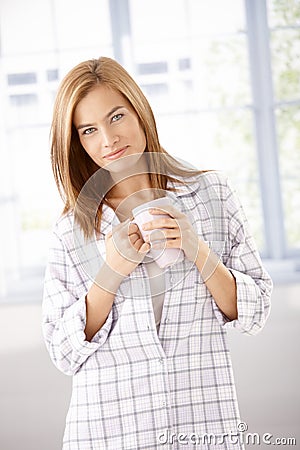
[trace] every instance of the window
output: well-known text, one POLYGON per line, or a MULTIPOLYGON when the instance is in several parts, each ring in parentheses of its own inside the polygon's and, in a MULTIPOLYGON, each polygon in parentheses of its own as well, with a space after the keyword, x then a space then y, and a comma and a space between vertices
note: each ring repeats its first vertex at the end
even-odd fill
POLYGON ((154 97, 168 94, 168 85, 165 83, 159 83, 155 84, 139 85, 144 92, 146 96, 152 96, 154 97))
POLYGON ((45 263, 48 251, 46 238, 61 206, 51 171, 49 156, 49 133, 55 92, 62 76, 78 62, 103 55, 115 57, 128 69, 148 97, 156 118, 161 143, 170 153, 200 168, 219 169, 227 173, 244 205, 252 230, 263 256, 276 260, 288 259, 298 262, 300 255, 300 125, 300 15, 299 0, 212 0, 208 2, 196 0, 91 0, 73 7, 72 1, 56 2, 31 0, 31 7, 37 18, 19 41, 14 38, 19 35, 21 20, 28 12, 27 2, 18 2, 18 16, 8 2, 2 3, 0 21, 1 55, 0 74, 3 84, 0 94, 0 151, 3 164, 0 180, 0 198, 6 199, 0 205, 0 214, 8 218, 3 231, 8 257, 4 266, 14 275, 25 268, 27 272, 45 263), (72 18, 66 27, 66 17, 71 9, 72 18), (28 242, 38 251, 28 252, 28 242), (89 21, 82 20, 90 10, 89 21))
POLYGON ((298 1, 284 1, 268 0, 268 7, 272 72, 273 73, 275 113, 278 142, 278 152, 280 181, 284 216, 284 227, 286 246, 285 253, 290 254, 300 249, 300 171, 300 43, 300 10, 298 1))
POLYGON ((180 71, 183 71, 191 69, 191 62, 190 58, 182 58, 178 60, 178 67, 180 71))
POLYGON ((138 64, 138 73, 141 75, 153 74, 162 73, 166 73, 168 70, 168 66, 166 62, 152 62, 150 63, 144 63, 138 64))
POLYGON ((38 99, 37 95, 35 94, 19 94, 17 95, 11 95, 9 96, 10 104, 15 107, 21 107, 33 105, 37 103, 38 99))
POLYGON ((8 74, 7 77, 7 81, 9 86, 23 85, 32 84, 36 83, 37 81, 36 73, 20 73, 16 74, 8 74))
POLYGON ((47 81, 49 81, 49 82, 58 80, 59 76, 58 69, 50 69, 52 70, 47 70, 47 81))

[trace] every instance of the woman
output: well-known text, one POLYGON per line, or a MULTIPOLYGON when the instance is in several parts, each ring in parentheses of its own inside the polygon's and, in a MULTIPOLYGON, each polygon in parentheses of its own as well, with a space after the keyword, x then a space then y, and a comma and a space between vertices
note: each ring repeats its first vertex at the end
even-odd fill
POLYGON ((46 274, 43 307, 43 327, 46 344, 54 364, 63 372, 73 376, 73 390, 65 431, 63 449, 129 449, 186 448, 194 448, 196 443, 200 448, 241 449, 243 445, 237 434, 239 430, 239 415, 230 358, 226 338, 226 328, 234 327, 248 334, 256 334, 263 326, 269 313, 272 282, 263 267, 242 210, 225 177, 218 173, 198 171, 174 159, 160 146, 154 117, 146 98, 128 73, 116 62, 108 58, 83 62, 72 69, 63 80, 58 91, 53 115, 51 156, 55 180, 66 205, 62 215, 55 225, 46 274), (160 209, 152 210, 153 220, 144 226, 152 235, 144 241, 139 228, 132 220, 132 208, 164 195, 172 199, 172 205, 163 207, 165 218, 160 209), (164 269, 160 268, 149 255, 151 248, 181 248, 185 258, 164 269))

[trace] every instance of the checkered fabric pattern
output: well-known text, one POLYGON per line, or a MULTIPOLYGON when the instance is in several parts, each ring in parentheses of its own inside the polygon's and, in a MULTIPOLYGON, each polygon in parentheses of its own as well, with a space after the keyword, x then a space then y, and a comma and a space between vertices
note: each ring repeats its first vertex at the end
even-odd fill
POLYGON ((166 290, 159 334, 156 330, 149 281, 143 262, 122 282, 107 320, 90 342, 86 341, 84 332, 86 317, 85 296, 105 254, 105 235, 119 222, 113 210, 104 205, 100 239, 83 240, 71 213, 59 219, 54 227, 44 286, 43 315, 43 329, 45 341, 52 360, 61 371, 73 377, 73 390, 65 428, 63 450, 142 450, 195 448, 221 450, 240 450, 244 446, 227 438, 226 433, 235 433, 240 420, 230 357, 226 337, 226 328, 233 327, 245 333, 255 334, 263 327, 269 313, 272 281, 263 267, 241 206, 229 185, 225 176, 217 172, 209 172, 197 176, 190 185, 169 184, 179 189, 176 193, 166 192, 176 207, 188 216, 198 234, 217 253, 236 279, 238 304, 238 320, 229 321, 218 308, 195 265, 185 259, 165 269, 166 290), (184 445, 176 440, 178 433, 203 435, 212 434, 220 439, 213 446, 203 442, 199 445, 188 442, 184 445), (166 433, 174 438, 165 439, 166 433))

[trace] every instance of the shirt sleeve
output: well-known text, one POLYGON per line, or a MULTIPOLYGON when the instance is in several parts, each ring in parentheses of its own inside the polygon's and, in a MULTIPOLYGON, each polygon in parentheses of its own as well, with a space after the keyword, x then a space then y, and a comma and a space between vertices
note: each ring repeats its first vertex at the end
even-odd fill
POLYGON ((213 306, 216 316, 220 323, 226 327, 232 327, 240 330, 241 332, 253 335, 258 333, 264 326, 270 312, 270 301, 273 285, 270 276, 264 268, 254 240, 249 230, 248 222, 241 205, 236 195, 227 182, 225 204, 228 223, 228 244, 229 251, 225 263, 226 267, 230 270, 236 281, 238 318, 236 320, 230 321, 220 310, 214 301, 213 306))
POLYGON ((87 358, 101 347, 106 340, 112 324, 112 311, 111 311, 102 327, 94 336, 91 342, 87 341, 84 331, 86 323, 86 304, 85 300, 86 294, 82 287, 84 285, 80 280, 78 270, 60 237, 54 231, 52 244, 50 248, 48 262, 45 276, 43 302, 43 323, 42 325, 45 342, 51 358, 57 368, 67 375, 74 375, 80 368, 87 358), (75 289, 76 286, 81 286, 81 289, 75 289), (75 293, 79 291, 79 295, 75 293))

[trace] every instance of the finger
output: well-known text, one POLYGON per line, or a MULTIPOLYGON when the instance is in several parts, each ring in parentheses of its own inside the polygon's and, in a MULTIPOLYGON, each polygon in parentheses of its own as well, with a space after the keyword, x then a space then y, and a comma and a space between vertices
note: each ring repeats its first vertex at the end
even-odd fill
POLYGON ((165 217, 164 218, 156 219, 148 222, 142 225, 142 229, 144 230, 148 230, 160 228, 174 228, 178 227, 178 224, 176 220, 172 218, 168 217, 169 218, 165 217))
POLYGON ((129 223, 128 226, 128 231, 129 233, 133 233, 139 230, 138 225, 135 223, 129 223))
POLYGON ((174 218, 180 218, 184 216, 184 214, 172 205, 165 205, 162 207, 157 207, 149 210, 149 213, 154 215, 157 214, 168 214, 174 218))
POLYGON ((144 254, 148 253, 151 248, 149 244, 144 242, 143 243, 138 251, 140 251, 138 252, 144 254))
POLYGON ((140 235, 137 233, 133 233, 135 234, 131 234, 129 237, 130 242, 133 246, 138 240, 142 240, 140 235))
POLYGON ((179 238, 181 237, 181 233, 179 228, 169 229, 164 228, 166 229, 157 230, 153 231, 146 236, 145 237, 145 242, 152 242, 158 240, 170 239, 179 238))
POLYGON ((181 239, 167 239, 167 240, 159 242, 157 240, 155 243, 151 244, 151 248, 154 249, 159 249, 172 248, 181 249, 182 247, 182 243, 181 239))
POLYGON ((141 252, 142 247, 143 248, 145 252, 147 248, 147 252, 151 247, 149 243, 145 243, 142 239, 138 239, 134 244, 133 246, 134 248, 137 252, 141 252))

